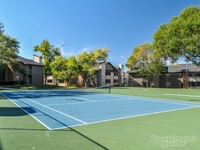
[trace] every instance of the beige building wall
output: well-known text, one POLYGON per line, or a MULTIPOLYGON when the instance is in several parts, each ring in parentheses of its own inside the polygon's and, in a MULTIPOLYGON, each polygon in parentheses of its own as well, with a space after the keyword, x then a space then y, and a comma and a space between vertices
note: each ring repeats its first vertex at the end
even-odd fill
POLYGON ((123 65, 119 65, 119 69, 118 69, 113 66, 112 65, 112 64, 104 62, 105 63, 102 63, 98 69, 100 69, 99 72, 100 76, 98 80, 99 80, 100 87, 101 86, 108 85, 112 86, 119 85, 123 85, 123 75, 124 77, 123 72, 124 72, 123 68, 123 65), (110 83, 106 83, 106 80, 110 80, 110 83), (106 72, 110 72, 110 75, 107 75, 106 72), (116 81, 117 81, 117 83, 113 82, 116 81))

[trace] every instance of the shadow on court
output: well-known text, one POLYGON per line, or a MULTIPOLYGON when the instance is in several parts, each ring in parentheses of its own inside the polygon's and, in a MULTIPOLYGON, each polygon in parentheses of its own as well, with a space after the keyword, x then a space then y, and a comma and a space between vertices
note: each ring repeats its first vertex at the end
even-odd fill
POLYGON ((89 141, 95 145, 105 150, 109 150, 108 148, 94 140, 84 134, 73 128, 68 126, 67 123, 65 123, 56 118, 41 110, 33 107, 25 101, 22 101, 21 98, 39 99, 40 98, 50 98, 62 96, 62 97, 65 96, 81 97, 83 95, 93 95, 97 93, 92 92, 72 91, 27 91, 29 92, 11 93, 4 93, 5 96, 11 99, 19 100, 22 103, 26 105, 26 107, 16 108, 18 107, 0 107, 0 117, 3 116, 19 116, 28 115, 26 112, 29 112, 27 113, 31 114, 39 112, 43 114, 45 116, 49 117, 49 118, 54 120, 67 128, 63 129, 55 130, 51 131, 47 129, 43 129, 19 128, 7 128, 9 127, 0 128, 0 130, 27 131, 39 131, 62 132, 73 132, 89 141), (22 109, 26 111, 22 111, 22 109))
MULTIPOLYGON (((21 109, 25 110, 31 114, 36 112, 37 111, 38 111, 52 119, 58 122, 64 126, 66 127, 66 129, 54 130, 51 132, 69 131, 73 132, 86 139, 92 143, 100 147, 105 150, 109 150, 109 149, 89 137, 78 131, 70 127, 66 124, 60 121, 54 117, 51 116, 44 112, 40 110, 36 109, 35 110, 31 108, 32 107, 28 104, 24 102, 23 103, 30 107, 24 107, 20 108, 14 107, 0 107, 0 117, 3 116, 18 116, 29 115, 23 111, 21 111, 23 110, 21 109)), ((8 128, 4 127, 6 128, 0 128, 0 130, 13 130, 17 131, 15 130, 24 131, 50 131, 47 129, 34 129, 18 128, 8 128)))
POLYGON ((0 107, 0 117, 5 116, 20 116, 29 115, 23 111, 21 110, 23 109, 27 111, 32 114, 36 112, 35 110, 30 107, 22 107, 22 109, 18 107, 0 107))
MULTIPOLYGON (((98 92, 92 92, 76 91, 52 91, 54 90, 50 91, 43 91, 37 90, 39 91, 29 91, 25 92, 27 91, 15 92, 8 92, 2 93, 6 96, 11 99, 18 99, 25 98, 36 99, 43 98, 60 97, 71 96, 75 97, 77 97, 75 96, 80 97, 84 95, 94 95, 98 93, 99 94, 98 92)), ((108 94, 108 90, 107 88, 107 92, 108 94)))

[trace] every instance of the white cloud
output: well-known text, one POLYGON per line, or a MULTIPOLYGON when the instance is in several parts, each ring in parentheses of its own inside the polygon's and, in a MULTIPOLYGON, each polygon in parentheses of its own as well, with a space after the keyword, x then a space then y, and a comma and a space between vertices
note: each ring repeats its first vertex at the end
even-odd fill
POLYGON ((91 48, 90 47, 86 47, 84 48, 83 48, 82 52, 88 51, 87 52, 91 50, 91 48))
POLYGON ((125 57, 124 56, 120 56, 121 59, 125 59, 125 57))

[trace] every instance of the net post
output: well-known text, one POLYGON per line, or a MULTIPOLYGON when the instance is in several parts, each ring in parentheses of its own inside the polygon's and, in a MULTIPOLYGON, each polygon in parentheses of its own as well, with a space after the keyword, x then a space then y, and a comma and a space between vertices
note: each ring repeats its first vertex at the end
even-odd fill
POLYGON ((111 93, 111 86, 109 84, 109 93, 111 93))

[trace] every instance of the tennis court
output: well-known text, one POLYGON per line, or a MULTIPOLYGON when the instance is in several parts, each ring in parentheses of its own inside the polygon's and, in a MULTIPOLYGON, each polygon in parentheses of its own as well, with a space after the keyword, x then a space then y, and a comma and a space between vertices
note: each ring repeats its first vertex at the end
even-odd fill
POLYGON ((70 127, 96 123, 127 118, 147 115, 185 109, 192 108, 200 107, 199 103, 188 102, 184 102, 160 99, 156 98, 148 98, 115 94, 107 94, 92 92, 88 92, 80 90, 28 90, 30 91, 7 92, 2 92, 2 95, 7 98, 33 117, 34 118, 43 125, 50 130, 60 129, 70 127))

